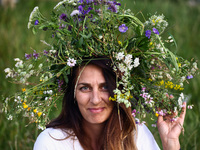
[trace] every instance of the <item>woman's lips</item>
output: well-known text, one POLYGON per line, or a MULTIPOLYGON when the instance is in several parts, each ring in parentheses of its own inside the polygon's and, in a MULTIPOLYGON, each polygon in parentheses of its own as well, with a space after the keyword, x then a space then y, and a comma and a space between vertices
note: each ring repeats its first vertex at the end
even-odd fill
POLYGON ((93 113, 99 113, 103 111, 104 109, 104 107, 99 107, 101 108, 89 108, 88 110, 93 113))

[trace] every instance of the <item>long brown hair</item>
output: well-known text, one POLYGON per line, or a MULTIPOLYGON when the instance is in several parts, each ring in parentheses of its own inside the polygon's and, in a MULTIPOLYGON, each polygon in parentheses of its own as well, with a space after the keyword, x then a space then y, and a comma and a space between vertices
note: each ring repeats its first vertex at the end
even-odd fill
MULTIPOLYGON (((99 139, 99 146, 101 150, 129 150, 133 150, 137 149, 134 139, 134 135, 136 131, 136 126, 133 118, 131 114, 131 108, 126 108, 124 104, 119 104, 114 102, 114 107, 111 114, 109 118, 105 123, 104 131, 102 133, 101 139, 99 139), (120 120, 119 118, 120 115, 120 120)), ((68 133, 70 137, 75 137, 76 135, 78 139, 83 148, 88 150, 92 150, 91 143, 89 138, 83 129, 82 122, 83 118, 79 110, 78 106, 74 100, 74 90, 78 74, 78 69, 79 67, 74 67, 71 74, 69 76, 69 83, 67 84, 67 88, 64 96, 62 106, 62 110, 59 116, 55 119, 50 122, 46 127, 50 129, 50 127, 63 129, 64 131, 68 133), (73 135, 72 132, 66 131, 73 131, 73 135)), ((111 64, 111 60, 106 58, 103 59, 96 59, 90 60, 88 64, 92 64, 102 68, 103 74, 105 79, 108 86, 108 89, 110 96, 114 96, 113 90, 116 88, 116 75, 112 69, 111 64)), ((83 65, 87 65, 84 62, 83 65)))

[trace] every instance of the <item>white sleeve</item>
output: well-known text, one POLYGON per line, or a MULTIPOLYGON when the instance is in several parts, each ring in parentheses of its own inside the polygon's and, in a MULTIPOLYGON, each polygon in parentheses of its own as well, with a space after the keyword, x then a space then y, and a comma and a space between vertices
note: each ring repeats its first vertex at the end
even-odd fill
POLYGON ((67 150, 83 150, 83 149, 80 144, 77 138, 75 140, 71 138, 66 138, 68 135, 66 133, 59 129, 48 128, 41 132, 40 134, 37 138, 36 142, 35 142, 33 150, 67 150))
POLYGON ((160 149, 155 140, 152 134, 148 128, 147 128, 145 124, 139 125, 137 123, 137 136, 136 143, 138 150, 160 150, 160 149))
POLYGON ((35 143, 34 146, 33 150, 52 150, 54 146, 53 142, 54 143, 52 140, 53 140, 49 135, 47 131, 48 131, 47 129, 42 132, 40 134, 37 138, 35 143))
POLYGON ((51 129, 47 129, 43 131, 42 131, 37 138, 33 148, 33 150, 54 150, 58 149, 56 147, 55 139, 54 141, 53 137, 50 136, 51 132, 51 129))

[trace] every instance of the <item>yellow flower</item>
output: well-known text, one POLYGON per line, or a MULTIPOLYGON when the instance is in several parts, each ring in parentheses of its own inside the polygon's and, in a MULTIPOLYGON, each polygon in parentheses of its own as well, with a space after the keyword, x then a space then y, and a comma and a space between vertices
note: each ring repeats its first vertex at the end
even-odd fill
POLYGON ((153 45, 153 42, 150 42, 150 46, 153 45))
POLYGON ((150 78, 148 80, 150 81, 154 81, 150 78))
POLYGON ((129 99, 134 97, 132 96, 131 94, 128 98, 129 99))
POLYGON ((178 67, 181 67, 181 63, 178 63, 178 67))
POLYGON ((156 113, 155 116, 158 117, 159 115, 160 114, 156 113))
POLYGON ((39 112, 37 114, 39 118, 42 114, 42 112, 39 112))
POLYGON ((173 82, 169 81, 166 83, 165 84, 165 88, 171 88, 171 90, 174 86, 173 82))
POLYGON ((121 45, 123 43, 120 41, 118 41, 118 44, 121 45))
POLYGON ((160 83, 161 87, 164 83, 164 82, 163 79, 160 83))
POLYGON ((25 92, 27 90, 24 88, 22 88, 22 92, 25 92))
POLYGON ((174 86, 172 83, 170 86, 171 90, 174 86))
POLYGON ((37 111, 37 109, 34 109, 33 112, 36 113, 37 111))
POLYGON ((116 96, 115 94, 113 99, 110 95, 109 100, 112 101, 116 101, 117 95, 116 96))
POLYGON ((28 105, 24 104, 23 103, 23 107, 24 109, 28 108, 28 105))
POLYGON ((177 90, 180 88, 180 85, 175 85, 174 89, 177 90))
POLYGON ((152 22, 155 23, 155 20, 153 18, 152 22))
POLYGON ((28 107, 27 110, 30 111, 31 107, 28 107))

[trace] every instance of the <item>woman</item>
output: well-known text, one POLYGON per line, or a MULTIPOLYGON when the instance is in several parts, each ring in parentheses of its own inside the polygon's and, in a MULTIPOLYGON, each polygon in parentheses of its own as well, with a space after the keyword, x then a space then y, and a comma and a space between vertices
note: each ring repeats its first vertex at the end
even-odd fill
MULTIPOLYGON (((63 101, 62 111, 58 118, 49 123, 46 130, 42 132, 35 143, 34 150, 52 149, 81 149, 94 150, 109 149, 107 150, 123 149, 127 150, 136 149, 140 150, 145 149, 159 149, 152 135, 146 127, 145 125, 136 125, 131 113, 131 108, 126 108, 124 104, 120 104, 118 109, 117 102, 109 101, 109 97, 113 95, 113 90, 115 89, 116 77, 110 65, 110 60, 96 60, 94 59, 87 64, 80 67, 73 68, 73 72, 70 78, 63 101), (120 114, 117 114, 119 110, 120 114)), ((177 120, 178 121, 172 123, 168 118, 164 121, 162 116, 158 116, 158 127, 163 145, 163 149, 170 150, 175 150, 180 148, 179 140, 178 138, 181 132, 181 125, 183 124, 185 113, 185 107, 184 105, 183 112, 177 120)))
POLYGON ((64 94, 62 111, 58 117, 47 125, 47 129, 41 133, 36 142, 34 149, 96 149, 105 149, 109 150, 118 149, 123 149, 127 150, 132 149, 159 149, 152 135, 145 125, 138 125, 138 120, 134 120, 132 116, 141 120, 149 113, 153 119, 157 115, 157 125, 160 135, 162 141, 163 149, 168 150, 175 150, 180 148, 180 144, 178 139, 183 127, 184 118, 186 113, 183 92, 184 84, 196 74, 197 66, 196 62, 190 63, 172 53, 164 44, 173 41, 171 35, 167 40, 163 40, 162 33, 164 33, 168 24, 163 15, 153 15, 143 21, 138 18, 128 9, 120 8, 121 4, 115 1, 107 0, 64 0, 55 5, 50 21, 40 13, 38 6, 34 8, 30 16, 28 26, 35 33, 39 30, 51 32, 50 36, 51 42, 41 41, 47 45, 47 49, 40 53, 35 51, 31 54, 25 54, 26 59, 25 63, 17 57, 14 69, 6 68, 7 77, 13 78, 13 82, 23 84, 22 93, 16 94, 14 97, 6 98, 5 111, 13 108, 11 117, 21 112, 33 122, 38 123, 38 128, 45 129, 45 126, 48 122, 51 109, 59 100, 64 94), (13 103, 12 107, 8 107, 8 102, 13 103), (183 111, 178 118, 177 113, 183 111))

